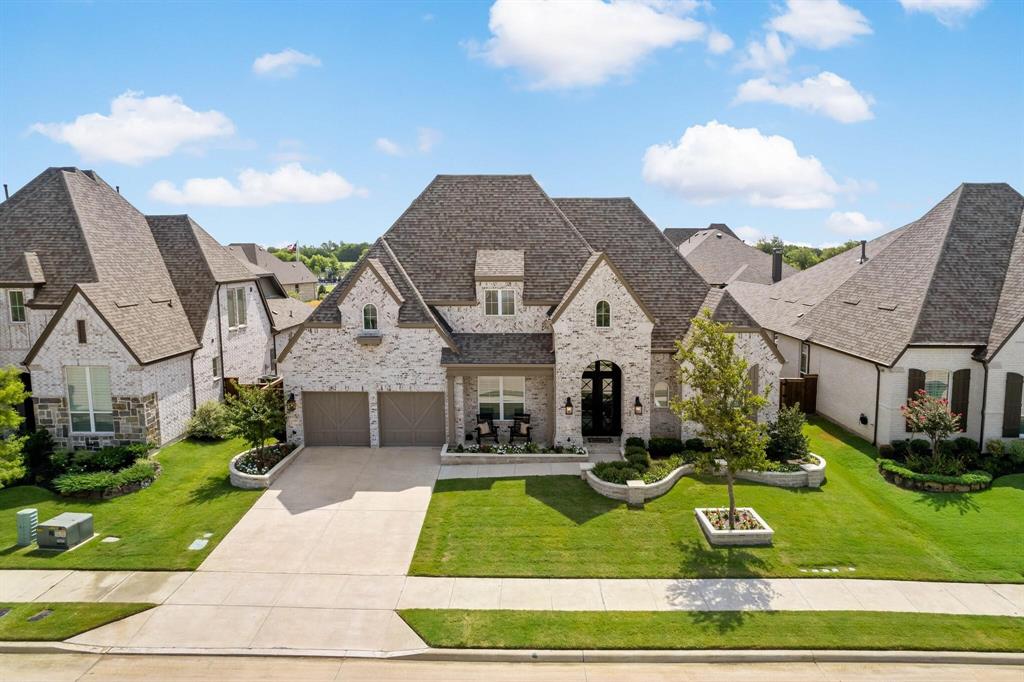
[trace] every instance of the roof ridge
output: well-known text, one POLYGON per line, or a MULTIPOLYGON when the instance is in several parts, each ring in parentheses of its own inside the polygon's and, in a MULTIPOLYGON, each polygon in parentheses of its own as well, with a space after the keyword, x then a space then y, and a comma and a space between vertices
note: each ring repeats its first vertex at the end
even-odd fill
MULTIPOLYGON (((67 179, 64 169, 59 171, 59 178, 67 195, 74 221, 79 231, 88 260, 92 271, 93 281, 100 281, 100 276, 92 250, 89 238, 87 237, 85 229, 82 223, 78 205, 74 194, 67 179)), ((73 282, 76 286, 81 282, 73 282)))
MULTIPOLYGON (((427 305, 421 293, 409 276, 404 267, 383 236, 379 239, 386 254, 392 261, 402 277, 410 287, 419 304, 426 310, 427 314, 434 323, 438 331, 442 336, 447 344, 451 346, 454 351, 458 353, 458 346, 434 313, 433 309, 427 305)), ((367 264, 372 266, 372 262, 367 264)))
POLYGON ((529 180, 532 181, 554 209, 558 215, 578 237, 586 248, 592 253, 597 252, 591 244, 586 239, 582 233, 561 209, 556 202, 544 189, 536 179, 532 175, 528 175, 529 180))

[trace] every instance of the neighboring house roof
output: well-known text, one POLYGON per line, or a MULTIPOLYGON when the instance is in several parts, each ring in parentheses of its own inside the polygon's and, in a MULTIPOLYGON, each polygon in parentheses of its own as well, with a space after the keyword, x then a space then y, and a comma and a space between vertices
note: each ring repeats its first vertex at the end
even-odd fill
POLYGON ((260 245, 253 243, 232 243, 227 248, 254 264, 275 274, 280 282, 287 287, 297 284, 317 283, 317 277, 300 261, 283 261, 260 245))
MULTIPOLYGON (((58 308, 68 303, 73 289, 81 292, 139 362, 144 364, 193 350, 198 347, 188 319, 145 217, 93 171, 50 167, 0 205, 0 272, 26 267, 34 279, 43 279, 30 303, 33 307, 58 308), (25 252, 35 253, 38 267, 25 252)), ((30 361, 45 340, 60 316, 55 315, 25 360, 30 361)))
MULTIPOLYGON (((716 229, 710 229, 697 232, 678 245, 679 251, 686 259, 709 284, 720 286, 737 280, 765 284, 772 284, 772 264, 773 256, 743 242, 729 232, 716 229)), ((798 271, 787 264, 782 265, 782 279, 794 274, 798 271)))
POLYGON ((676 251, 657 227, 630 198, 591 199, 587 198, 559 198, 554 201, 581 233, 593 250, 603 252, 623 274, 628 284, 656 320, 652 336, 652 348, 656 350, 673 349, 675 340, 684 337, 692 319, 698 312, 707 294, 708 286, 685 260, 676 251))
POLYGON ((737 282, 727 288, 765 327, 890 366, 909 345, 978 346, 983 357, 990 357, 996 345, 1021 323, 1020 282, 1023 278, 1020 245, 1024 198, 1006 183, 984 184, 963 184, 918 220, 870 242, 867 247, 868 262, 860 263, 860 249, 852 249, 769 287, 737 282))
POLYGON ((314 310, 308 304, 285 295, 278 297, 266 297, 266 302, 271 312, 271 323, 273 331, 278 332, 297 326, 306 320, 314 310))
POLYGON ((196 338, 201 340, 210 309, 218 284, 254 280, 258 277, 229 251, 219 243, 187 215, 146 216, 156 242, 187 315, 196 338))
POLYGON ((717 230, 734 237, 738 238, 732 230, 724 223, 712 223, 706 228, 664 228, 664 235, 677 247, 683 242, 698 233, 710 230, 717 230))
POLYGON ((552 333, 469 333, 452 335, 459 349, 458 354, 447 348, 442 350, 441 365, 462 364, 496 365, 500 364, 533 365, 555 365, 555 359, 552 333))

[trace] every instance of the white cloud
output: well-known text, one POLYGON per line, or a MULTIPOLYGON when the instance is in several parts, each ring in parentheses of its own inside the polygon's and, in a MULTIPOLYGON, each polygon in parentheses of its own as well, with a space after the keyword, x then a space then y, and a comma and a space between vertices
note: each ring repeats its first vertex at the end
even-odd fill
POLYGON ((389 138, 383 137, 378 137, 375 142, 375 146, 378 151, 391 156, 400 156, 404 155, 404 151, 400 145, 389 138))
POLYGON ((274 53, 266 53, 254 60, 252 67, 254 73, 261 76, 284 77, 290 77, 295 75, 301 66, 307 66, 318 67, 322 64, 320 59, 313 55, 300 52, 291 48, 274 53))
POLYGON ((706 32, 705 25, 680 14, 693 8, 693 3, 581 0, 570 2, 520 2, 516 0, 496 0, 490 10, 489 28, 493 36, 484 44, 467 43, 470 53, 484 58, 495 66, 519 68, 528 74, 531 87, 538 89, 572 88, 598 85, 612 77, 628 75, 643 58, 657 49, 667 48, 682 42, 700 40, 706 32))
POLYGON ((171 155, 182 145, 199 142, 212 138, 232 135, 236 131, 229 117, 217 111, 197 112, 185 105, 178 95, 143 97, 141 92, 128 91, 112 100, 110 114, 91 113, 79 116, 71 123, 35 123, 30 130, 44 135, 56 141, 69 144, 85 159, 91 161, 111 161, 132 165, 171 155))
POLYGON ((441 142, 443 136, 440 131, 430 128, 422 127, 418 129, 417 138, 417 147, 420 152, 425 154, 428 153, 441 142))
POLYGON ((826 221, 826 227, 831 231, 841 235, 852 237, 872 235, 880 233, 884 230, 884 226, 881 222, 868 219, 862 212, 832 212, 826 221))
POLYGON ((709 203, 728 198, 739 198, 752 205, 794 209, 824 208, 833 206, 834 195, 842 189, 814 156, 800 156, 792 142, 787 138, 775 135, 764 135, 756 128, 740 129, 713 121, 688 128, 676 144, 653 145, 645 151, 643 173, 645 181, 667 188, 696 203, 709 203))
POLYGON ((800 109, 823 114, 843 123, 852 123, 873 119, 871 104, 873 100, 857 91, 850 82, 835 74, 826 71, 797 83, 789 84, 775 84, 764 78, 750 80, 740 85, 734 102, 773 102, 800 109))
POLYGON ((748 225, 745 225, 734 229, 734 233, 742 240, 749 243, 754 243, 763 238, 768 237, 765 233, 758 229, 748 225))
POLYGON ((868 21, 859 11, 836 0, 787 0, 787 11, 768 22, 768 28, 788 35, 800 44, 823 50, 850 43, 858 36, 871 34, 872 30, 868 21))
POLYGON ((784 73, 787 62, 796 49, 792 44, 784 44, 777 33, 773 32, 767 35, 763 43, 755 41, 748 43, 745 54, 739 64, 739 68, 752 70, 772 74, 784 73))
POLYGON ((180 190, 175 184, 165 180, 157 182, 148 193, 152 199, 171 204, 230 206, 260 206, 279 203, 325 203, 347 198, 354 195, 365 196, 366 190, 355 187, 344 178, 333 171, 328 171, 318 174, 307 171, 298 163, 289 163, 281 166, 269 174, 251 168, 243 170, 234 183, 224 177, 187 179, 180 190))
POLYGON ((958 27, 967 19, 986 4, 986 0, 899 0, 906 13, 919 12, 929 13, 935 16, 939 22, 948 27, 958 27))
POLYGON ((707 41, 708 49, 712 54, 722 54, 731 50, 734 45, 733 40, 726 34, 714 30, 709 33, 707 41))

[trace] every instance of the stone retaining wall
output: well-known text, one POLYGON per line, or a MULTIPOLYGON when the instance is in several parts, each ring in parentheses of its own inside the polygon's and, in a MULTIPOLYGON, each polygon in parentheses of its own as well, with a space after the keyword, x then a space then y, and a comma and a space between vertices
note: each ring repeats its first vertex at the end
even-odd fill
POLYGON ((991 485, 991 481, 980 483, 943 483, 931 481, 920 481, 903 477, 893 472, 885 470, 880 465, 879 472, 886 481, 904 489, 927 492, 974 492, 988 489, 991 485))
POLYGON ((243 489, 264 489, 272 485, 303 450, 305 446, 299 446, 278 463, 265 474, 261 475, 248 474, 237 470, 234 465, 236 461, 252 450, 247 450, 233 457, 229 464, 230 483, 235 487, 243 489))
POLYGON ((824 480, 825 460, 815 455, 811 455, 818 460, 819 464, 800 464, 801 470, 794 472, 756 471, 742 471, 737 474, 738 479, 746 480, 784 488, 820 487, 824 480))

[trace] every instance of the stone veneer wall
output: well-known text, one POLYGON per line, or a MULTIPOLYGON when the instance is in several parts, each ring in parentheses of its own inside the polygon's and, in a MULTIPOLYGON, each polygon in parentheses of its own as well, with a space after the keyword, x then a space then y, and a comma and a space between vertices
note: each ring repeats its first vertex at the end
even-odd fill
MULTIPOLYGON (((287 415, 288 440, 303 443, 302 412, 302 391, 351 391, 368 392, 369 398, 371 447, 379 447, 377 396, 378 391, 425 391, 446 393, 446 372, 439 362, 444 341, 434 328, 398 327, 399 306, 371 271, 366 269, 339 306, 342 318, 341 328, 306 328, 278 368, 284 379, 284 394, 295 394, 297 408, 287 415), (361 345, 356 341, 362 326, 362 307, 369 303, 376 305, 381 343, 377 345, 361 345)), ((445 422, 447 431, 448 417, 445 399, 445 422)))
POLYGON ((550 306, 523 305, 523 281, 486 281, 476 283, 476 304, 463 306, 439 306, 438 309, 455 333, 540 333, 550 331, 547 314, 550 306), (485 298, 484 291, 491 289, 512 289, 515 293, 516 314, 512 316, 486 316, 485 311, 485 298))
POLYGON ((638 395, 647 407, 651 404, 651 335, 653 324, 609 266, 605 261, 598 266, 554 324, 554 339, 556 359, 555 405, 563 405, 566 397, 571 397, 577 408, 572 415, 565 415, 563 410, 556 410, 555 442, 559 444, 582 444, 580 403, 583 373, 588 365, 598 360, 610 361, 619 366, 622 376, 621 382, 622 412, 621 419, 622 437, 638 436, 647 440, 650 436, 650 413, 645 409, 644 416, 635 416, 633 409, 634 398, 638 395), (601 300, 609 301, 611 311, 611 327, 598 329, 595 318, 596 303, 601 300))
POLYGON ((73 449, 97 449, 107 446, 145 442, 161 444, 160 416, 157 394, 151 393, 140 398, 116 396, 112 398, 114 434, 78 434, 70 432, 70 419, 66 398, 33 398, 38 428, 44 428, 50 432, 58 448, 73 449))

